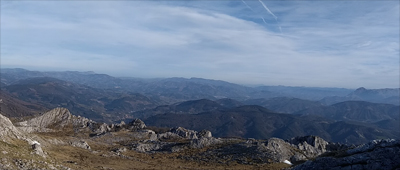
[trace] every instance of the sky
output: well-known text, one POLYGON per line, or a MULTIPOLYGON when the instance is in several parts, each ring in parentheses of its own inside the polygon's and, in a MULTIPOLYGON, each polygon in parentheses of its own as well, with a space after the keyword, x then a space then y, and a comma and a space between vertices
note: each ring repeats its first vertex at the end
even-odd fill
POLYGON ((275 85, 321 87, 368 88, 398 88, 400 83, 399 72, 400 63, 399 58, 399 1, 324 1, 246 0, 220 1, 216 0, 168 1, 47 1, 21 1, 1 0, 1 22, 0 63, 2 68, 21 68, 40 71, 90 71, 120 77, 158 78, 177 77, 196 77, 228 81, 234 83, 250 85, 275 85))

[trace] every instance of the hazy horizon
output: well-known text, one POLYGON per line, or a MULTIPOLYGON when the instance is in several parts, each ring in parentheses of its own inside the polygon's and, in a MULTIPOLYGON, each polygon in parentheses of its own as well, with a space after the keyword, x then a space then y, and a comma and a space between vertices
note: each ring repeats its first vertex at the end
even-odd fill
POLYGON ((390 87, 374 88, 370 88, 365 86, 353 87, 344 87, 324 86, 311 86, 295 85, 275 84, 243 84, 224 80, 220 79, 212 79, 201 77, 181 77, 177 76, 165 77, 143 77, 123 76, 116 76, 104 73, 87 70, 86 71, 68 70, 57 70, 37 69, 39 70, 25 68, 11 67, 6 67, 1 69, 22 69, 30 71, 47 72, 74 72, 99 74, 103 74, 111 76, 116 78, 120 78, 124 79, 125 78, 146 79, 161 79, 176 78, 180 78, 189 79, 196 78, 209 80, 222 81, 239 85, 250 87, 272 86, 296 87, 315 88, 331 88, 355 90, 359 88, 374 89, 390 89, 399 88, 400 90, 400 87, 390 87))
POLYGON ((194 77, 218 80, 245 85, 280 85, 289 86, 355 88, 364 87, 368 89, 387 88, 399 88, 400 81, 399 64, 399 1, 284 1, 239 0, 235 1, 1 1, 1 59, 0 68, 22 68, 34 71, 92 71, 117 77, 157 78, 180 77, 187 78, 194 77))

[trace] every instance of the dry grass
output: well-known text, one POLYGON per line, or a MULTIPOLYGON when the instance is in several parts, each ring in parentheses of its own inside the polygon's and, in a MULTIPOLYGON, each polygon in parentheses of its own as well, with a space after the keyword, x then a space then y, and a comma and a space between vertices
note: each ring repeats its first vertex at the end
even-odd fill
MULTIPOLYGON (((78 136, 70 131, 61 131, 63 132, 41 133, 34 134, 44 142, 42 148, 47 154, 46 159, 37 155, 31 154, 32 150, 31 146, 25 141, 16 140, 11 143, 0 142, 0 151, 8 151, 7 155, 0 154, 2 157, 6 156, 10 160, 21 159, 34 160, 46 162, 56 165, 61 165, 76 170, 80 169, 87 170, 98 170, 102 169, 123 170, 142 169, 146 170, 187 169, 215 170, 230 169, 234 170, 239 169, 280 169, 287 168, 290 166, 282 163, 270 164, 263 164, 245 165, 232 162, 226 164, 214 162, 198 161, 187 160, 181 159, 182 156, 189 155, 195 155, 215 147, 222 147, 218 145, 207 148, 199 149, 187 149, 180 152, 172 153, 154 153, 156 154, 141 153, 131 150, 119 153, 114 152, 115 148, 125 147, 118 142, 112 144, 103 142, 101 138, 90 138, 88 134, 81 134, 78 136), (63 144, 51 144, 50 139, 55 139, 60 141, 85 140, 91 146, 91 150, 88 150, 71 146, 67 143, 63 144)), ((118 132, 113 132, 113 135, 120 137, 124 139, 131 140, 129 132, 123 131, 118 132)), ((47 165, 37 165, 37 167, 46 167, 47 165)), ((179 142, 185 143, 189 141, 184 140, 179 142)), ((231 141, 234 143, 238 141, 231 141)))
MULTIPOLYGON (((223 164, 195 161, 191 161, 180 159, 179 156, 184 155, 192 155, 200 152, 204 152, 207 148, 201 149, 188 149, 181 152, 173 153, 154 153, 156 154, 141 153, 130 150, 118 154, 112 151, 112 150, 123 146, 117 144, 113 146, 101 143, 101 142, 88 139, 87 141, 91 147, 91 151, 66 145, 64 146, 53 146, 46 148, 49 156, 57 163, 75 169, 85 169, 89 170, 108 169, 120 170, 137 169, 152 169, 156 170, 160 169, 207 169, 211 170, 218 169, 233 169, 231 170, 240 169, 281 169, 289 167, 289 165, 279 163, 275 164, 242 165, 237 163, 223 164)), ((127 134, 121 133, 122 136, 127 134)))
POLYGON ((93 150, 97 152, 93 152, 86 150, 69 146, 56 147, 49 150, 49 155, 57 161, 64 160, 63 162, 57 162, 74 169, 86 169, 90 170, 105 169, 125 170, 132 169, 211 169, 280 169, 290 167, 285 164, 274 164, 252 165, 243 165, 235 163, 230 165, 224 165, 213 163, 191 161, 187 161, 177 158, 178 153, 173 153, 169 154, 163 153, 152 154, 140 153, 133 151, 128 151, 121 153, 125 156, 119 156, 111 153, 108 147, 98 145, 96 146, 92 145, 93 150))
MULTIPOLYGON (((48 166, 43 162, 47 161, 47 159, 32 153, 33 150, 31 146, 25 141, 24 141, 16 139, 6 142, 0 141, 0 162, 3 165, 9 164, 10 165, 7 169, 18 169, 14 162, 17 160, 30 161, 31 161, 31 166, 33 166, 37 168, 48 168, 48 166)), ((5 167, 0 167, 0 169, 1 169, 5 167)))

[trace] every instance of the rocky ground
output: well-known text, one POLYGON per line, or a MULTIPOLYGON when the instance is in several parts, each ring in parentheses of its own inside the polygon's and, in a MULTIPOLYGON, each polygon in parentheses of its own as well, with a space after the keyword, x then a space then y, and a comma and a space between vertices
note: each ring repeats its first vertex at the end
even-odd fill
POLYGON ((357 147, 340 152, 326 153, 326 155, 319 157, 313 161, 308 161, 300 165, 293 168, 295 170, 308 170, 313 169, 313 170, 336 169, 358 170, 363 169, 400 169, 400 140, 388 140, 375 140, 357 147))
POLYGON ((204 130, 199 132, 179 127, 169 129, 153 127, 146 127, 145 123, 138 119, 128 123, 111 124, 97 123, 89 119, 72 115, 66 108, 56 108, 37 117, 21 122, 12 122, 6 117, 0 115, 0 169, 292 169, 388 169, 400 168, 400 140, 379 140, 359 146, 350 146, 327 142, 321 138, 314 136, 299 137, 288 140, 273 138, 262 140, 235 138, 214 138, 210 131, 204 130))

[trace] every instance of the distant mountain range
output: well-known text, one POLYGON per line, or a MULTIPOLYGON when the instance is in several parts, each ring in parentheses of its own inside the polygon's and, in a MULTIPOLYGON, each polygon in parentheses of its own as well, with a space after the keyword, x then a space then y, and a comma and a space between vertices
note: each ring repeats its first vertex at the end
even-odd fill
POLYGON ((206 99, 201 99, 199 100, 194 100, 176 103, 171 105, 164 105, 158 106, 152 109, 144 110, 139 111, 132 113, 133 117, 142 118, 147 118, 155 115, 162 114, 167 114, 171 113, 178 114, 197 114, 203 112, 218 110, 221 110, 226 108, 217 102, 206 99))
POLYGON ((292 113, 300 111, 306 109, 310 108, 323 106, 320 102, 316 101, 312 101, 303 99, 286 97, 277 97, 273 98, 267 99, 260 98, 262 99, 251 99, 244 101, 245 104, 252 105, 258 105, 267 108, 276 112, 285 113, 292 113))
POLYGON ((0 91, 1 96, 0 103, 0 111, 6 116, 12 118, 18 118, 22 117, 38 115, 38 114, 47 110, 47 108, 40 105, 35 104, 20 100, 16 98, 11 94, 5 91, 1 90, 0 91))
MULTIPOLYGON (((30 107, 33 112, 43 111, 43 108, 51 109, 57 107, 64 107, 69 109, 79 115, 84 116, 99 121, 110 122, 127 118, 127 113, 157 106, 158 102, 138 93, 124 93, 116 92, 104 89, 98 89, 83 85, 72 83, 49 77, 38 77, 34 78, 30 78, 17 81, 10 85, 2 87, 2 99, 4 92, 6 98, 16 98, 13 100, 20 100, 26 103, 30 103, 23 106, 30 107)), ((10 105, 23 102, 14 102, 10 100, 4 100, 3 103, 10 105)), ((10 113, 6 114, 15 117, 13 114, 22 114, 18 112, 10 110, 10 113)), ((33 113, 27 113, 25 116, 31 115, 33 113)), ((22 109, 23 107, 17 107, 22 109)))
POLYGON ((56 107, 65 107, 75 114, 101 122, 118 122, 122 120, 127 121, 137 118, 145 119, 146 123, 153 126, 171 127, 180 126, 191 129, 198 130, 207 129, 217 136, 222 137, 231 136, 262 139, 272 137, 287 139, 297 136, 316 135, 331 141, 347 143, 360 143, 379 138, 399 138, 400 134, 399 112, 399 89, 370 89, 360 88, 356 90, 337 88, 317 88, 274 86, 248 87, 222 81, 196 78, 187 79, 183 78, 152 79, 120 78, 89 72, 40 72, 21 69, 1 69, 1 113, 9 117, 20 119, 37 115, 56 107))
POLYGON ((352 92, 345 96, 339 96, 327 97, 323 98, 320 102, 327 105, 338 103, 345 101, 365 101, 377 103, 384 103, 398 105, 400 104, 400 98, 399 96, 400 92, 400 88, 392 89, 387 88, 383 89, 366 89, 362 87, 361 87, 352 92))
MULTIPOLYGON (((332 88, 310 87, 299 87, 277 86, 260 86, 255 88, 258 91, 265 92, 263 93, 273 92, 273 97, 286 97, 297 98, 316 101, 324 98, 328 96, 345 96, 353 91, 353 89, 339 88, 332 88)), ((259 94, 255 94, 254 98, 265 98, 261 95, 262 96, 256 96, 259 94)))
POLYGON ((398 138, 398 132, 389 130, 372 125, 360 122, 337 121, 317 116, 302 116, 290 114, 275 113, 263 107, 254 105, 248 105, 235 108, 223 110, 218 110, 196 114, 176 114, 170 113, 156 115, 144 120, 148 126, 173 127, 180 126, 196 130, 207 129, 211 131, 215 136, 222 137, 238 137, 262 139, 273 137, 288 139, 298 135, 317 135, 334 142, 351 143, 361 143, 373 139, 385 137, 394 138, 398 138))
POLYGON ((295 113, 293 114, 313 115, 317 115, 336 120, 344 120, 366 122, 377 122, 383 120, 390 119, 399 120, 400 107, 395 105, 374 103, 367 102, 361 101, 347 101, 327 106, 320 106, 312 107, 295 113))
POLYGON ((188 79, 184 78, 145 79, 135 78, 120 78, 114 77, 104 74, 97 74, 93 72, 78 72, 74 71, 54 72, 45 72, 31 71, 23 69, 1 69, 1 86, 10 85, 20 80, 37 77, 50 77, 55 78, 69 82, 101 89, 108 89, 114 91, 140 93, 150 97, 159 98, 168 104, 189 100, 206 99, 215 100, 225 98, 234 99, 240 101, 251 99, 269 99, 279 97, 285 97, 302 99, 306 100, 319 101, 323 104, 328 105, 350 100, 375 102, 376 103, 383 103, 399 105, 399 89, 369 89, 360 88, 356 90, 341 88, 294 87, 282 86, 272 86, 248 87, 218 80, 212 80, 197 78, 192 78, 188 79))

